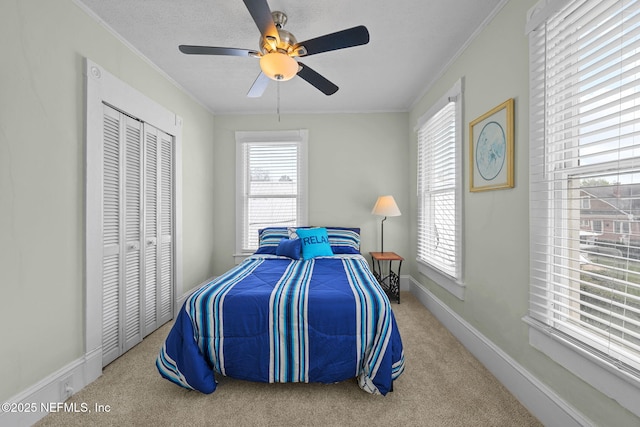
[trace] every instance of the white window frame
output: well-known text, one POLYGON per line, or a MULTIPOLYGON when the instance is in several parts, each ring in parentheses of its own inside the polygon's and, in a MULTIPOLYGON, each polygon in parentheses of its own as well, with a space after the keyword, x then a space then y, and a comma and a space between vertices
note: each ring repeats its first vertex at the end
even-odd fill
MULTIPOLYGON (((522 319, 529 325, 529 341, 531 345, 574 374, 620 404, 636 415, 640 417, 640 407, 637 403, 637 397, 640 392, 640 378, 622 367, 618 362, 596 351, 584 341, 574 336, 551 327, 528 315, 522 319)), ((547 255, 539 253, 538 248, 539 232, 536 228, 536 210, 550 209, 551 201, 539 199, 535 193, 534 184, 538 179, 535 175, 543 173, 544 166, 534 159, 541 159, 545 130, 541 124, 544 120, 544 102, 540 102, 539 95, 543 93, 538 86, 541 78, 538 70, 543 61, 544 48, 534 42, 535 37, 530 37, 530 148, 531 198, 530 203, 531 226, 530 230, 531 248, 531 270, 540 269, 546 262, 547 255)), ((542 0, 529 11, 527 18, 526 33, 533 35, 547 20, 574 0, 542 0)), ((538 300, 532 284, 530 303, 532 307, 545 303, 538 300)), ((570 176, 566 176, 567 182, 571 182, 570 176)))
POLYGON ((587 196, 585 196, 581 198, 581 209, 591 209, 591 198, 587 196))
POLYGON ((603 220, 592 220, 592 230, 597 233, 603 233, 604 231, 604 224, 603 220))
POLYGON ((235 132, 236 146, 236 250, 234 257, 238 260, 254 252, 256 248, 243 248, 242 238, 244 234, 246 197, 245 191, 248 174, 244 169, 245 163, 243 145, 248 144, 254 144, 295 143, 298 148, 298 166, 299 170, 297 191, 298 199, 297 225, 302 226, 308 224, 308 186, 307 182, 308 168, 308 130, 304 129, 297 130, 273 131, 239 131, 235 132))
MULTIPOLYGON (((415 130, 418 134, 418 149, 421 143, 419 132, 435 115, 451 102, 455 102, 455 153, 453 166, 455 170, 455 182, 454 186, 456 210, 455 215, 455 272, 446 272, 421 257, 418 252, 417 263, 419 272, 461 300, 464 300, 465 286, 463 279, 462 243, 463 239, 463 196, 462 158, 463 148, 463 87, 462 80, 458 80, 448 92, 441 98, 422 116, 417 121, 415 130)), ((420 194, 421 188, 420 182, 418 182, 418 228, 424 223, 421 219, 421 208, 423 199, 428 194, 420 194)), ((420 181, 420 163, 418 163, 417 177, 420 181)), ((424 234, 419 231, 418 235, 424 234)), ((418 157, 418 162, 422 161, 418 157)))
POLYGON ((618 234, 631 234, 631 229, 630 224, 632 224, 628 221, 624 221, 616 220, 618 221, 614 221, 614 232, 618 234))

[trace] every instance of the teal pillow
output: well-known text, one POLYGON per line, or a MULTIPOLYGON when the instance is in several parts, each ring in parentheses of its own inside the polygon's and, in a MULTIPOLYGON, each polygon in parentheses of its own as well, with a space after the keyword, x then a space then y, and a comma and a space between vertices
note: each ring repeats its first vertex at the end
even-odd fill
POLYGON ((305 260, 320 256, 332 256, 333 252, 330 245, 326 228, 297 228, 297 233, 302 245, 302 255, 305 260))

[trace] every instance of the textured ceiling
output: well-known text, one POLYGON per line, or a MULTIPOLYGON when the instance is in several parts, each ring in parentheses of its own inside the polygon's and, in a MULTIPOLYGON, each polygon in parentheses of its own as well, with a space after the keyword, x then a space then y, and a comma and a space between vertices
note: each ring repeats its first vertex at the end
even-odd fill
POLYGON ((214 114, 241 113, 273 113, 276 109, 279 85, 280 109, 281 113, 304 112, 372 112, 407 111, 430 84, 505 0, 403 0, 399 1, 365 0, 321 0, 317 1, 269 0, 271 11, 282 10, 289 16, 285 28, 301 41, 364 24, 370 32, 370 42, 366 45, 314 55, 304 59, 305 63, 341 88, 333 95, 327 96, 297 76, 281 84, 271 81, 262 98, 247 98, 246 94, 260 72, 258 59, 239 57, 186 55, 179 52, 178 45, 183 44, 258 49, 259 32, 243 2, 239 0, 76 0, 77 4, 83 5, 214 114))

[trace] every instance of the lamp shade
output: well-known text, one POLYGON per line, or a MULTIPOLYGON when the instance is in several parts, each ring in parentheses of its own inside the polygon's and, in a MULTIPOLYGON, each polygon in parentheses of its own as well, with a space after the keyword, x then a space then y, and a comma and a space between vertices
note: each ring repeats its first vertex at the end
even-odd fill
POLYGON ((401 213, 392 195, 387 195, 385 196, 379 196, 373 208, 371 213, 374 215, 385 216, 400 216, 401 213))
POLYGON ((263 73, 273 80, 282 81, 287 81, 294 77, 298 71, 298 64, 296 60, 286 54, 278 52, 271 52, 262 56, 260 60, 260 66, 263 73))

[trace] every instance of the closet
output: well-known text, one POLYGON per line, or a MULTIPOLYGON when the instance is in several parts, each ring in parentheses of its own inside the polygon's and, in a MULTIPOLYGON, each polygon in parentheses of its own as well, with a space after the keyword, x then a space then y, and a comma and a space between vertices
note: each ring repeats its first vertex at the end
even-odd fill
POLYGON ((173 309, 174 269, 174 137, 144 122, 103 103, 102 190, 102 366, 106 365, 137 344, 147 335, 172 318, 173 309))

